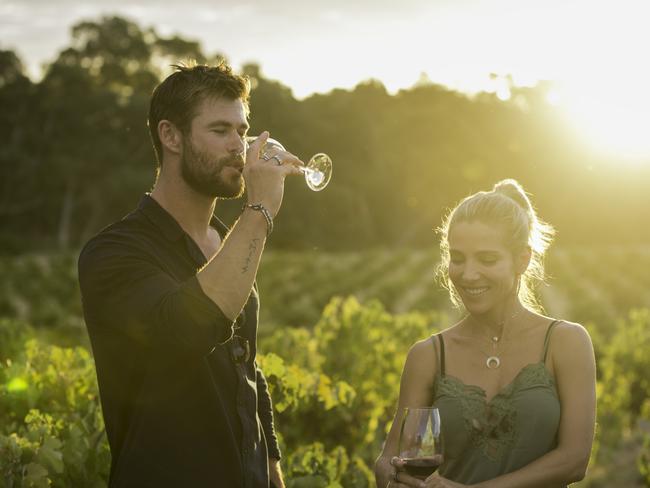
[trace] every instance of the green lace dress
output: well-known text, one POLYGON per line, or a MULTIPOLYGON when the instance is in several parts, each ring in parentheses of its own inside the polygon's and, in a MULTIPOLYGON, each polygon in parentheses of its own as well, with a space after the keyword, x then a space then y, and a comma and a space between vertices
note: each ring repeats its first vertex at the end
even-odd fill
POLYGON ((553 377, 547 369, 545 364, 551 330, 558 321, 553 321, 547 330, 541 361, 525 366, 510 383, 487 403, 485 390, 477 386, 465 384, 457 378, 445 374, 444 340, 440 334, 432 337, 432 342, 436 336, 440 344, 439 366, 435 381, 434 405, 439 409, 441 420, 441 431, 444 462, 438 470, 441 475, 454 481, 466 484, 478 483, 520 469, 556 447, 560 415, 560 404, 553 377))

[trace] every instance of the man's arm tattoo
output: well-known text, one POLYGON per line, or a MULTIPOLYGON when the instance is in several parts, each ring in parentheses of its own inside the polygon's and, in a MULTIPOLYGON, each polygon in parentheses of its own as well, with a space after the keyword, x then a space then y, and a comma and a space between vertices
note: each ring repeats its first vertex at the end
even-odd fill
POLYGON ((244 264, 242 268, 242 274, 245 274, 249 269, 255 253, 259 244, 260 239, 256 238, 249 243, 249 251, 248 255, 245 259, 244 264))

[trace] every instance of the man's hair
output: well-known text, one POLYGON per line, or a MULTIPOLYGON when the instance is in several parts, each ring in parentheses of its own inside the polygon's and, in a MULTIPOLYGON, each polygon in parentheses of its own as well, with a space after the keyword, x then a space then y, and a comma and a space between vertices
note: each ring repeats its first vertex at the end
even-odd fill
POLYGON ((217 99, 222 98, 233 100, 242 99, 248 111, 248 106, 250 91, 250 83, 248 77, 234 74, 231 67, 224 61, 215 66, 201 65, 186 66, 182 65, 171 65, 176 70, 164 80, 154 89, 150 103, 148 125, 159 168, 162 164, 162 144, 158 134, 158 125, 161 120, 169 120, 185 135, 189 134, 193 118, 197 116, 197 108, 205 100, 211 98, 217 99))

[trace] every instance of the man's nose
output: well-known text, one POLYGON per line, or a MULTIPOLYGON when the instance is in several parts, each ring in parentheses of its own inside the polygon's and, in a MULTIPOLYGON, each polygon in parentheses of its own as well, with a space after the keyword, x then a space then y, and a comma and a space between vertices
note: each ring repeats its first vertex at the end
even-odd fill
POLYGON ((230 139, 229 144, 229 152, 232 154, 245 154, 246 145, 245 140, 238 133, 230 139))

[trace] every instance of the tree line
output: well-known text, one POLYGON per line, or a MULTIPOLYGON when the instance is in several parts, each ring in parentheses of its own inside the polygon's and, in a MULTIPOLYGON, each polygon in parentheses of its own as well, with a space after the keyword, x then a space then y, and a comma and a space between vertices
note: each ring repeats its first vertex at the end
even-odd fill
MULTIPOLYGON (((518 178, 533 195, 542 217, 556 225, 564 242, 591 244, 647 243, 650 231, 643 223, 650 220, 650 165, 626 167, 619 161, 605 159, 581 143, 556 107, 547 103, 548 82, 529 88, 511 86, 511 99, 502 102, 495 94, 481 93, 471 97, 425 80, 391 95, 379 81, 368 79, 351 90, 337 89, 298 101, 287 86, 265 77, 259 64, 249 64, 242 69, 252 80, 251 134, 266 130, 304 160, 317 152, 327 152, 334 160, 334 176, 327 190, 314 194, 296 180, 287 181, 286 202, 276 225, 272 244, 278 248, 334 250, 398 245, 427 246, 435 243, 434 231, 446 209, 470 192, 489 188, 495 181, 507 177, 518 178)), ((174 36, 166 38, 123 17, 105 17, 78 23, 72 27, 70 45, 46 66, 43 78, 36 82, 27 77, 20 59, 12 50, 0 50, 0 195, 0 250, 5 253, 47 248, 75 248, 108 223, 127 213, 153 184, 155 161, 146 125, 149 98, 154 86, 170 71, 169 65, 188 59, 210 64, 226 57, 223 53, 206 54, 198 42, 174 36)), ((235 219, 242 202, 223 202, 217 210, 229 223, 235 219)))

